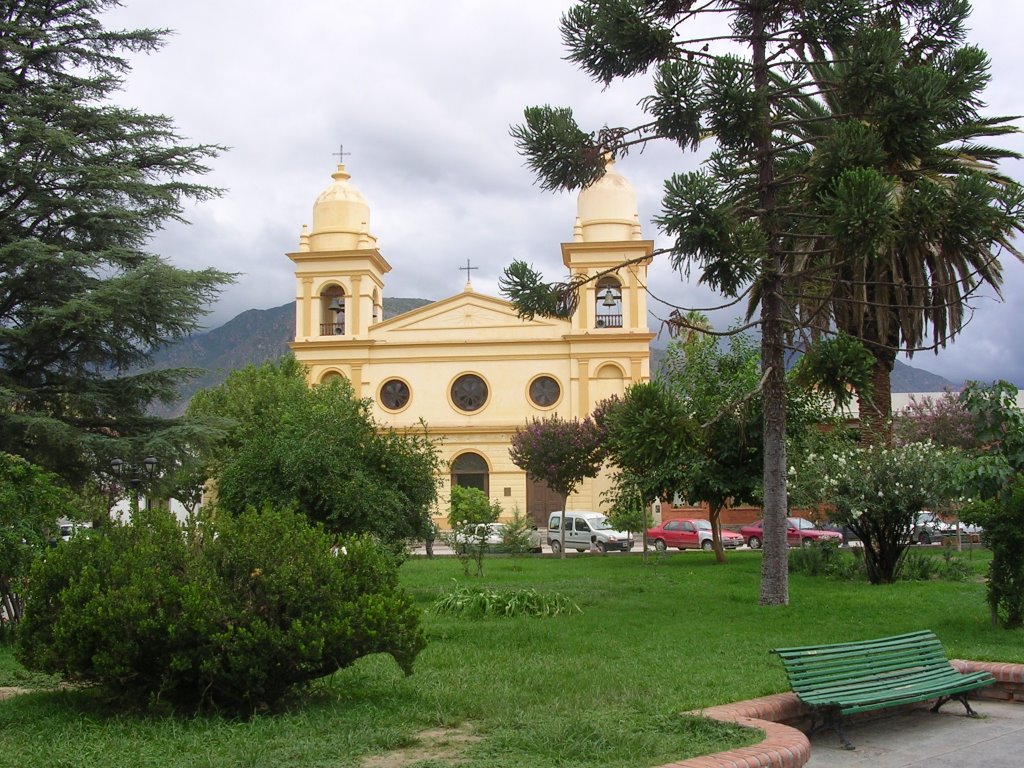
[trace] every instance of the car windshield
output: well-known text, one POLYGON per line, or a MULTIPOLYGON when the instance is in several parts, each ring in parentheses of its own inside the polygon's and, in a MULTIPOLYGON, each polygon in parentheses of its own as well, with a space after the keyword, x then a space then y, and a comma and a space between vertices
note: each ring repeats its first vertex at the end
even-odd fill
POLYGON ((712 530, 712 527, 709 521, 705 520, 695 520, 696 527, 700 530, 712 530))
POLYGON ((593 530, 613 530, 613 527, 607 517, 603 517, 596 520, 591 520, 591 526, 593 530))

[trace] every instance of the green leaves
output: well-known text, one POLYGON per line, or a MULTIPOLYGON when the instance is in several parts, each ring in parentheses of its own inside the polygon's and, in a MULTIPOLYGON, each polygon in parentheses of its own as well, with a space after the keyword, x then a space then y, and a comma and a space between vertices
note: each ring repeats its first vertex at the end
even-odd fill
POLYGON ((552 191, 562 189, 580 189, 599 179, 604 173, 605 165, 602 148, 598 145, 593 134, 584 133, 578 126, 570 108, 528 107, 524 112, 526 124, 511 127, 510 132, 520 153, 526 156, 528 165, 537 175, 542 188, 552 191))
POLYGON ((683 270, 691 259, 700 265, 700 281, 729 296, 734 296, 755 277, 758 262, 765 250, 763 236, 754 223, 745 220, 734 201, 729 199, 726 191, 710 173, 693 172, 674 175, 665 182, 662 212, 655 220, 665 233, 676 238, 671 258, 674 268, 683 270))
POLYGON ((575 310, 577 303, 575 286, 554 285, 545 283, 541 274, 524 262, 516 260, 506 268, 499 280, 499 287, 514 305, 520 317, 530 320, 537 316, 568 319, 575 310))
POLYGON ((197 709, 215 709, 245 716, 276 705, 299 685, 331 673, 371 653, 389 653, 407 674, 426 641, 410 598, 397 588, 396 563, 368 535, 333 540, 293 511, 268 507, 248 510, 239 516, 211 515, 183 532, 168 512, 143 509, 128 526, 115 527, 101 536, 75 538, 35 565, 27 617, 18 638, 18 658, 29 668, 59 673, 71 679, 100 685, 126 707, 176 708, 194 714, 197 709))
POLYGON ((213 445, 207 455, 218 489, 218 502, 224 510, 238 515, 249 506, 294 505, 311 520, 336 533, 372 532, 399 547, 406 538, 419 537, 427 528, 430 506, 435 501, 438 460, 435 447, 425 431, 400 433, 376 424, 370 414, 368 401, 354 398, 349 383, 341 381, 307 387, 304 370, 290 355, 278 361, 234 372, 221 387, 200 394, 190 407, 190 415, 227 419, 233 423, 222 441, 213 445))
POLYGON ((661 3, 653 4, 636 0, 589 0, 571 7, 562 18, 561 29, 563 42, 569 51, 568 57, 596 80, 607 86, 616 78, 637 75, 647 70, 652 64, 670 58, 675 51, 672 28, 662 22, 682 9, 685 3, 661 3))
POLYGON ((858 340, 840 331, 833 338, 819 340, 809 346, 804 352, 795 369, 794 380, 805 388, 823 390, 840 409, 846 409, 855 395, 867 398, 871 397, 873 369, 876 359, 858 340))
POLYGON ((169 119, 108 103, 128 67, 123 54, 157 48, 163 33, 152 30, 105 31, 100 16, 114 2, 93 0, 85 2, 46 4, 20 1, 8 5, 0 50, 0 375, 10 406, 0 424, 0 449, 21 454, 79 485, 111 454, 129 451, 126 442, 164 441, 174 425, 145 415, 151 402, 173 398, 175 385, 192 374, 186 369, 169 369, 142 379, 129 372, 145 366, 153 349, 194 332, 207 307, 233 275, 213 269, 190 271, 173 268, 145 250, 150 237, 168 220, 182 221, 185 206, 220 195, 220 191, 193 181, 223 149, 211 144, 183 144, 169 119))
POLYGON ((697 64, 689 60, 672 59, 661 64, 655 74, 653 83, 655 92, 641 101, 643 108, 655 118, 657 134, 676 142, 682 149, 697 149, 704 134, 702 119, 704 105, 701 99, 701 70, 697 64))
POLYGON ((854 258, 870 260, 880 256, 884 259, 884 251, 892 240, 896 219, 891 200, 893 188, 884 175, 871 168, 853 168, 842 172, 823 201, 823 209, 827 216, 828 228, 831 236, 841 251, 854 258))

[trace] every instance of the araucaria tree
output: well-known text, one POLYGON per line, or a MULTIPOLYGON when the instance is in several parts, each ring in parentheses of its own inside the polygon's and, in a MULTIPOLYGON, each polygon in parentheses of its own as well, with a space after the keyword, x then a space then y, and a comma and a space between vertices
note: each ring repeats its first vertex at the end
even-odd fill
MULTIPOLYGON (((546 484, 550 489, 562 497, 562 510, 565 512, 568 498, 585 478, 596 476, 602 466, 604 455, 600 431, 592 418, 564 420, 556 415, 542 419, 534 419, 523 428, 517 429, 511 440, 510 457, 516 466, 526 471, 527 475, 546 484)), ((564 524, 560 528, 560 557, 565 557, 564 530, 564 524)))
MULTIPOLYGON (((799 61, 798 47, 824 38, 840 39, 866 17, 869 2, 803 3, 725 0, 706 3, 627 0, 589 0, 572 7, 562 19, 562 33, 571 59, 603 85, 653 70, 654 92, 641 103, 651 119, 635 128, 607 128, 592 134, 579 129, 569 108, 536 107, 526 110, 526 123, 512 131, 545 189, 580 188, 602 177, 606 152, 622 154, 655 140, 673 141, 682 150, 696 149, 704 138, 713 136, 718 148, 703 172, 676 174, 666 181, 659 227, 675 242, 666 250, 671 263, 686 275, 695 267, 700 281, 738 300, 753 287, 760 312, 764 457, 762 486, 765 524, 760 600, 764 605, 788 603, 787 557, 785 532, 786 496, 785 339, 791 328, 784 301, 788 217, 805 207, 803 203, 780 208, 780 191, 793 183, 792 174, 778 178, 778 158, 797 140, 795 127, 781 104, 815 88, 814 82, 793 78, 792 65, 799 61)), ((519 265, 506 271, 506 290, 521 311, 559 311, 571 303, 551 299, 519 265)))
MULTIPOLYGON (((128 68, 126 54, 158 49, 163 33, 155 30, 106 31, 98 17, 117 0, 40 1, 12 0, 3 4, 0 37, 0 450, 20 455, 76 484, 117 455, 127 459, 145 456, 172 424, 147 415, 147 406, 156 400, 172 399, 185 370, 140 371, 155 348, 194 331, 206 308, 230 276, 217 270, 185 271, 146 251, 149 237, 167 221, 181 221, 184 202, 213 198, 219 191, 192 180, 219 151, 218 146, 184 144, 168 118, 113 105, 108 100, 128 68)), ((164 444, 184 440, 181 429, 164 444)))
MULTIPOLYGON (((668 140, 685 151, 712 139, 716 148, 701 172, 676 174, 666 181, 659 227, 674 242, 665 251, 674 267, 736 300, 748 296, 748 317, 760 323, 763 403, 765 553, 762 563, 761 603, 788 603, 786 540, 786 417, 785 346, 794 340, 803 343, 802 328, 825 328, 822 317, 841 318, 837 308, 864 307, 876 294, 864 295, 876 281, 892 284, 904 278, 902 272, 870 269, 861 277, 855 265, 875 266, 896 253, 881 247, 893 240, 891 219, 877 215, 908 175, 929 169, 887 168, 863 139, 876 116, 869 108, 857 114, 816 109, 833 91, 863 89, 863 79, 891 70, 890 61, 917 42, 895 37, 896 50, 876 44, 881 31, 917 18, 921 34, 930 35, 968 5, 962 0, 842 0, 801 3, 759 0, 666 1, 588 0, 572 7, 562 19, 562 34, 572 60, 602 84, 653 71, 653 93, 641 103, 650 119, 638 126, 586 132, 578 127, 569 108, 531 107, 513 135, 546 189, 580 188, 602 177, 606 153, 623 154, 656 140, 668 140), (829 279, 847 279, 855 291, 829 296, 829 279), (814 142, 825 136, 835 140, 826 151, 814 142), (847 72, 834 58, 862 65, 847 72), (826 282, 811 285, 804 277, 817 275, 826 282)), ((948 229, 940 248, 925 246, 934 268, 914 267, 932 289, 953 286, 937 299, 946 313, 932 320, 944 330, 956 322, 954 302, 974 288, 954 289, 965 273, 951 262, 951 248, 979 233, 983 242, 969 243, 975 254, 1002 243, 1015 224, 1020 195, 1015 185, 982 184, 983 168, 968 183, 984 229, 948 229), (1005 213, 1011 218, 1009 230, 995 220, 1005 213)), ((898 133, 903 116, 942 105, 950 120, 959 115, 964 140, 997 129, 976 116, 976 86, 985 73, 974 48, 964 55, 927 60, 909 77, 924 80, 965 75, 972 83, 941 98, 960 97, 960 107, 923 101, 919 92, 893 81, 885 124, 898 133)), ((519 263, 506 271, 506 290, 522 312, 559 313, 572 306, 557 286, 547 290, 519 263)), ((928 139, 935 148, 960 139, 952 122, 938 127, 928 139)), ((914 307, 899 306, 896 312, 923 311, 921 292, 904 297, 914 307)), ((994 151, 968 146, 983 163, 996 158, 994 151)), ((869 340, 868 323, 857 321, 848 330, 869 340)), ((574 291, 589 276, 575 276, 561 291, 574 291)), ((955 151, 943 155, 944 168, 957 163, 955 151)), ((908 138, 906 159, 911 159, 916 133, 908 138)), ((945 178, 930 189, 936 199, 945 178)))

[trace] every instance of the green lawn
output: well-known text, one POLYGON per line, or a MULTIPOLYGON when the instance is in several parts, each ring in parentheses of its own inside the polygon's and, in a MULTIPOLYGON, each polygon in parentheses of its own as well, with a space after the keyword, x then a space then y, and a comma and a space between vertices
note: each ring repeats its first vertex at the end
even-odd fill
MULTIPOLYGON (((756 740, 756 735, 677 716, 682 711, 786 690, 785 676, 769 648, 863 638, 927 628, 936 631, 951 657, 1024 662, 1024 633, 990 629, 982 581, 907 583, 884 587, 791 576, 791 605, 782 609, 757 607, 760 553, 733 553, 724 567, 702 552, 672 554, 644 564, 638 555, 580 556, 564 561, 547 558, 488 558, 482 583, 497 587, 530 587, 567 594, 579 604, 582 614, 552 619, 494 619, 475 621, 431 615, 429 606, 456 583, 470 583, 454 559, 412 560, 403 567, 403 582, 423 608, 430 643, 417 661, 415 674, 405 679, 390 657, 371 657, 314 687, 311 702, 281 714, 235 723, 211 716, 172 720, 111 714, 90 691, 35 692, 0 702, 0 766, 274 766, 358 766, 364 757, 415 746, 417 733, 439 727, 458 727, 479 737, 457 748, 467 768, 510 766, 649 766, 756 740)), ((39 686, 46 681, 24 676, 5 649, 0 649, 0 685, 39 686)), ((412 755, 379 765, 433 768, 453 762, 450 755, 412 755)), ((975 552, 971 564, 977 572, 984 568, 987 554, 975 552)))

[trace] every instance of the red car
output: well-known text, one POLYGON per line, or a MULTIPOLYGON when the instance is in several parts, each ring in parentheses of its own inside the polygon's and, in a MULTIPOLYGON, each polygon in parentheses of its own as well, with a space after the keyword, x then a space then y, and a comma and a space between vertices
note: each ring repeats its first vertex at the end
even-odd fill
MULTIPOLYGON (((689 549, 701 549, 708 551, 713 550, 713 531, 709 521, 702 519, 673 519, 647 530, 648 541, 653 543, 657 551, 664 551, 668 548, 689 549)), ((723 548, 734 549, 743 544, 743 537, 730 531, 722 530, 721 535, 723 548)))
MULTIPOLYGON (((831 540, 838 544, 842 544, 842 536, 839 532, 819 529, 808 519, 797 517, 787 517, 787 545, 794 547, 807 546, 827 540, 831 540)), ((740 534, 751 549, 757 549, 761 547, 763 542, 763 519, 740 529, 740 534)))

